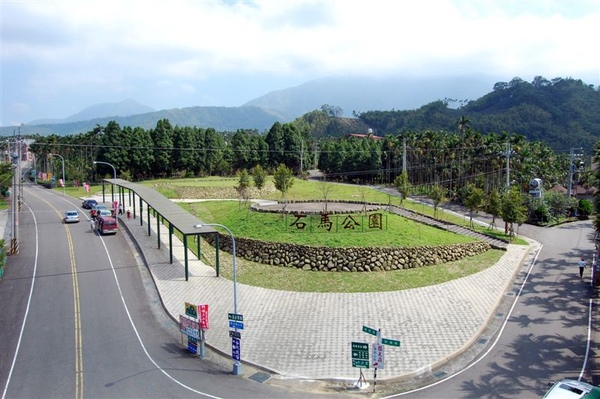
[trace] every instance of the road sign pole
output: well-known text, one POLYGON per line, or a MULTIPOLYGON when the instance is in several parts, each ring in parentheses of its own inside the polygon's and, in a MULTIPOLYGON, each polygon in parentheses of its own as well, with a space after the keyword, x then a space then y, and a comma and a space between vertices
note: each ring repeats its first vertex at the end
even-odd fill
POLYGON ((205 355, 205 344, 204 339, 205 339, 204 335, 204 331, 202 328, 200 331, 200 346, 199 355, 200 359, 203 359, 205 355))

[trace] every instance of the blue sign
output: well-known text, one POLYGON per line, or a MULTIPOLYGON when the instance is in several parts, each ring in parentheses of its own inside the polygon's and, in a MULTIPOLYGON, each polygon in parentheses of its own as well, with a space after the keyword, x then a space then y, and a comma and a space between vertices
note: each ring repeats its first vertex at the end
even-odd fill
POLYGON ((243 322, 233 321, 234 320, 229 320, 229 328, 233 328, 238 330, 242 330, 244 329, 244 325, 243 322))
POLYGON ((194 354, 198 354, 198 350, 197 339, 193 337, 189 336, 188 337, 188 351, 194 354))
POLYGON ((241 360, 241 343, 240 339, 233 337, 232 338, 232 359, 239 361, 241 360))

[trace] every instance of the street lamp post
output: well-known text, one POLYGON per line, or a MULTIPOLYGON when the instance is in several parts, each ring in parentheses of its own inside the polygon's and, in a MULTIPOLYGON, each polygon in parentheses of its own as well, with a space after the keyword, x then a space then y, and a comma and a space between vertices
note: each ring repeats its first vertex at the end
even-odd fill
MULTIPOLYGON (((231 237, 232 243, 233 269, 233 313, 237 315, 237 278, 236 255, 236 248, 235 239, 233 234, 230 229, 225 226, 221 224, 211 223, 207 223, 203 224, 196 224, 192 227, 199 229, 203 227, 203 226, 220 227, 227 231, 231 237)), ((243 374, 241 361, 235 359, 233 366, 233 375, 239 375, 243 374)), ((234 329, 237 331, 237 328, 234 329)))
POLYGON ((65 184, 66 186, 65 177, 65 164, 64 157, 58 154, 52 154, 52 153, 48 155, 51 156, 56 156, 61 158, 62 162, 62 177, 63 193, 63 197, 65 194, 65 184))
MULTIPOLYGON (((107 162, 99 161, 93 161, 93 165, 100 164, 104 164, 109 166, 112 167, 113 171, 113 181, 112 198, 112 204, 114 204, 114 193, 116 185, 116 171, 115 167, 111 164, 107 162)), ((118 209, 115 209, 115 219, 118 225, 118 220, 117 213, 118 209)))

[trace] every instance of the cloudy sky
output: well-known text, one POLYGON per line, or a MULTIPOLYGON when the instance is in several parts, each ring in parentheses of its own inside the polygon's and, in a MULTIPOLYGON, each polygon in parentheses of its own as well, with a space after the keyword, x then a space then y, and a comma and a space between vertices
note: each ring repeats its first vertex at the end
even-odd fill
POLYGON ((500 76, 505 82, 517 76, 529 82, 538 74, 546 78, 571 77, 600 86, 600 0, 489 0, 485 1, 467 0, 257 0, 253 1, 215 0, 101 0, 0 0, 1 28, 1 52, 0 125, 9 126, 43 118, 65 118, 93 104, 132 99, 156 109, 178 108, 192 106, 237 106, 271 91, 298 85, 314 79, 332 76, 432 76, 481 75, 500 76))

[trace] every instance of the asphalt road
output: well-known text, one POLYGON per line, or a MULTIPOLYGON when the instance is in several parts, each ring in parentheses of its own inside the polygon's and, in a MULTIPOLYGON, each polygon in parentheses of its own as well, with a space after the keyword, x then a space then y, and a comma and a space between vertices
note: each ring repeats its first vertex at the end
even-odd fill
MULTIPOLYGON (((61 211, 80 206, 79 202, 44 189, 27 187, 24 192, 26 205, 20 214, 20 254, 9 258, 9 265, 0 286, 0 380, 3 398, 122 397, 143 398, 186 397, 264 398, 343 396, 338 392, 301 392, 305 387, 290 384, 288 389, 260 383, 231 374, 231 360, 208 351, 205 360, 190 356, 182 343, 177 326, 164 312, 150 278, 124 232, 104 237, 91 232, 87 222, 65 226, 61 221, 61 211)), ((587 339, 597 332, 588 328, 593 291, 587 279, 578 279, 577 260, 581 255, 590 260, 594 251, 592 222, 584 221, 547 229, 522 226, 519 232, 545 244, 533 262, 524 265, 517 276, 511 293, 502 303, 490 326, 489 340, 482 343, 475 360, 463 365, 459 359, 430 381, 415 381, 418 390, 397 395, 393 392, 405 391, 407 387, 381 386, 376 394, 369 390, 350 394, 355 397, 474 398, 540 398, 550 382, 563 378, 592 380, 591 362, 587 356, 596 345, 587 339)))
POLYGON ((177 325, 165 315, 151 281, 123 231, 114 236, 101 236, 91 231, 83 209, 81 223, 65 225, 61 219, 63 210, 79 208, 80 202, 39 187, 26 187, 24 191, 25 205, 19 216, 20 253, 10 257, 6 273, 0 285, 0 344, 0 380, 3 398, 125 397, 132 398, 201 397, 245 398, 314 397, 311 393, 267 385, 231 374, 231 361, 209 351, 202 360, 190 355, 184 346, 177 325))
MULTIPOLYGON (((393 386, 388 387, 381 395, 390 397, 427 398, 541 398, 551 382, 565 378, 581 379, 598 385, 600 381, 595 381, 596 367, 592 359, 597 346, 598 322, 593 310, 595 295, 591 282, 591 268, 587 269, 582 280, 579 276, 577 262, 583 255, 590 265, 595 252, 593 222, 588 220, 547 228, 524 225, 520 227, 520 233, 543 244, 536 258, 530 263, 524 265, 515 280, 511 294, 502 303, 488 330, 495 331, 474 361, 448 373, 442 373, 430 381, 419 381, 420 388, 397 395, 392 394, 393 386)), ((487 215, 478 215, 479 219, 488 220, 487 215)), ((459 213, 465 212, 457 207, 453 210, 459 213)))

